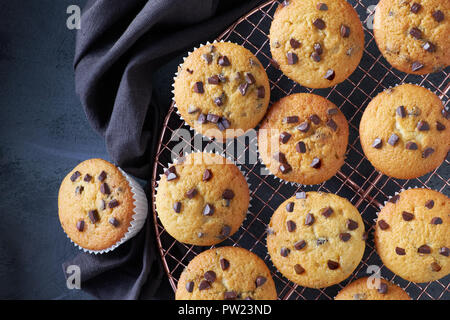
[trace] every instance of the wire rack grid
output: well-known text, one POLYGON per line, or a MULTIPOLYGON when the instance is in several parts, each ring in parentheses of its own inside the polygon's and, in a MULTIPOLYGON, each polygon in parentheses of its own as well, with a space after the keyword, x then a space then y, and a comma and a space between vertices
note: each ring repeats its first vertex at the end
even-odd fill
MULTIPOLYGON (((450 299, 450 276, 432 282, 419 284, 407 281, 394 274, 384 266, 376 252, 373 239, 374 220, 386 200, 396 192, 411 187, 432 188, 450 196, 450 162, 448 157, 441 166, 425 176, 409 180, 398 180, 383 175, 374 169, 363 153, 359 140, 358 127, 364 108, 377 93, 392 86, 406 82, 415 83, 428 88, 437 94, 447 106, 450 83, 448 68, 440 73, 419 76, 406 74, 393 69, 380 53, 374 40, 371 27, 376 0, 349 0, 362 19, 365 35, 365 45, 364 54, 360 64, 352 75, 342 83, 332 88, 314 90, 303 87, 284 76, 272 59, 270 53, 268 34, 274 13, 280 1, 272 0, 261 5, 242 17, 217 38, 242 45, 254 53, 265 68, 270 80, 271 92, 271 103, 289 94, 300 92, 308 92, 322 95, 337 105, 348 119, 350 132, 349 143, 345 164, 333 178, 319 185, 313 186, 295 186, 281 182, 268 175, 264 175, 264 165, 259 161, 253 164, 246 163, 244 159, 249 159, 254 151, 248 147, 251 141, 243 146, 245 152, 235 155, 227 151, 234 148, 236 141, 229 141, 224 145, 213 140, 205 141, 203 147, 221 148, 229 156, 239 164, 251 186, 252 205, 246 219, 238 232, 219 245, 241 246, 259 255, 270 268, 276 285, 279 299, 333 299, 337 292, 350 282, 362 276, 368 276, 369 266, 378 266, 381 276, 403 287, 413 299, 450 299), (299 191, 311 190, 334 193, 346 198, 358 209, 362 216, 368 236, 365 252, 362 261, 350 277, 337 285, 320 289, 312 289, 299 286, 283 277, 272 264, 265 245, 266 228, 272 214, 281 203, 299 191)), ((178 278, 191 259, 208 248, 189 245, 178 242, 167 233, 158 218, 153 200, 153 215, 157 241, 163 264, 173 290, 176 290, 178 278)), ((152 196, 155 197, 159 176, 171 161, 178 156, 172 149, 173 138, 181 128, 188 128, 176 113, 173 103, 164 122, 156 155, 152 183, 152 196)), ((197 133, 189 139, 180 137, 193 151, 197 133)))

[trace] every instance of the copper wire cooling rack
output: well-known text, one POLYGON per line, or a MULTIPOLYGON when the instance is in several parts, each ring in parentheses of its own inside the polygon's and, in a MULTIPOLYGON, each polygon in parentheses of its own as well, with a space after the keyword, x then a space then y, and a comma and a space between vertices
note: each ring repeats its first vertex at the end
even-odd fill
MULTIPOLYGON (((244 46, 256 55, 266 70, 270 80, 271 90, 271 103, 287 95, 299 92, 310 92, 322 95, 337 105, 348 119, 350 132, 349 143, 345 164, 333 178, 319 185, 303 187, 282 183, 270 176, 262 174, 264 167, 259 160, 256 164, 248 164, 242 160, 249 159, 253 150, 246 144, 244 148, 245 152, 235 156, 227 154, 238 163, 251 185, 252 205, 245 221, 237 233, 219 245, 241 246, 259 255, 270 268, 276 285, 279 299, 331 299, 348 283, 360 277, 370 275, 368 271, 372 265, 380 267, 381 276, 397 284, 406 290, 413 299, 450 299, 450 276, 433 282, 419 284, 407 281, 395 275, 383 265, 375 250, 373 238, 374 219, 386 200, 396 192, 411 187, 419 187, 435 189, 449 196, 450 192, 450 162, 448 157, 441 166, 432 172, 419 178, 410 180, 401 180, 390 178, 376 171, 364 156, 359 140, 358 129, 363 110, 375 95, 384 89, 406 82, 415 83, 428 88, 437 94, 447 105, 450 82, 448 69, 438 73, 424 76, 409 75, 393 69, 381 55, 375 43, 371 28, 374 6, 378 0, 350 0, 362 20, 365 33, 365 47, 362 61, 355 71, 346 81, 332 88, 316 90, 303 87, 285 77, 271 60, 268 35, 274 12, 280 1, 273 0, 262 4, 237 21, 216 39, 234 42, 244 46), (347 279, 339 284, 324 289, 311 289, 299 286, 289 281, 276 271, 266 250, 265 242, 267 225, 274 210, 284 201, 300 190, 308 191, 313 190, 334 193, 348 199, 360 212, 369 235, 363 259, 352 275, 347 279)), ((208 248, 183 244, 173 239, 166 231, 158 219, 154 200, 153 211, 157 241, 163 264, 173 290, 176 290, 178 278, 183 270, 196 255, 208 248)), ((171 141, 171 137, 176 135, 178 129, 188 128, 176 113, 173 103, 164 122, 156 156, 152 184, 153 200, 156 193, 156 184, 159 176, 177 155, 171 150, 177 142, 171 141)), ((205 141, 203 147, 230 147, 230 141, 223 145, 213 141, 205 141)), ((189 140, 183 139, 186 144, 194 150, 194 136, 189 140)))

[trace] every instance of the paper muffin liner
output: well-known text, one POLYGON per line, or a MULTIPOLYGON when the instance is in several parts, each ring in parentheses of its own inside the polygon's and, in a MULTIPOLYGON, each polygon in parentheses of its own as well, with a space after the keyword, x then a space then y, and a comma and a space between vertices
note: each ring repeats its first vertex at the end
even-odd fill
POLYGON ((136 235, 142 228, 146 220, 148 212, 148 203, 147 198, 143 189, 139 184, 139 183, 126 173, 118 166, 119 171, 120 171, 127 181, 131 189, 134 207, 133 211, 134 213, 130 222, 130 227, 129 225, 128 230, 118 242, 108 248, 100 250, 90 250, 82 247, 76 243, 66 234, 70 241, 79 249, 87 253, 94 254, 101 254, 106 253, 112 251, 122 244, 136 235))
MULTIPOLYGON (((175 107, 175 111, 182 121, 184 125, 188 127, 194 134, 199 134, 203 137, 211 141, 213 137, 209 137, 196 130, 190 125, 186 121, 180 113, 177 104, 176 104, 174 91, 175 89, 175 81, 178 75, 178 70, 183 68, 182 66, 188 57, 196 50, 204 46, 211 45, 218 43, 232 43, 236 45, 243 46, 231 41, 227 41, 221 40, 219 41, 215 40, 212 42, 207 41, 207 42, 199 45, 198 47, 194 47, 191 51, 189 51, 187 55, 183 57, 183 62, 179 64, 173 78, 172 87, 171 94, 172 92, 172 100, 175 107)), ((218 142, 226 143, 226 141, 236 138, 237 137, 228 137, 224 134, 225 140, 218 142)), ((259 60, 254 53, 249 50, 258 60, 258 61, 262 66, 262 64, 259 60)), ((250 129, 249 129, 242 134, 245 135, 250 129)), ((223 133, 227 132, 225 130, 223 133)))
MULTIPOLYGON (((236 232, 232 234, 216 244, 216 245, 222 242, 231 237, 239 231, 239 228, 242 228, 243 224, 247 219, 250 212, 250 208, 252 207, 252 196, 251 185, 248 180, 249 178, 245 174, 240 165, 239 165, 227 155, 222 153, 205 150, 203 151, 195 151, 185 152, 179 157, 172 162, 167 163, 167 168, 173 165, 181 164, 180 159, 187 156, 191 154, 200 153, 204 153, 215 154, 224 158, 229 162, 237 167, 242 175, 245 179, 248 187, 249 195, 249 204, 244 218, 240 226, 236 232)), ((159 179, 156 183, 153 201, 155 205, 156 212, 158 213, 158 209, 156 205, 156 197, 161 180, 164 173, 159 175, 159 179)))

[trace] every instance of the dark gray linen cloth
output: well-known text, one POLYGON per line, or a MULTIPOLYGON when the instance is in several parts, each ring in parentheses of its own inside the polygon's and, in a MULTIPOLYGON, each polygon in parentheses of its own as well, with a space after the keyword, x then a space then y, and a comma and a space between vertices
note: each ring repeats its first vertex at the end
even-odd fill
MULTIPOLYGON (((167 111, 167 106, 158 105, 152 98, 153 89, 152 76, 160 66, 197 43, 211 40, 241 16, 263 1, 257 0, 99 0, 87 2, 82 14, 81 27, 77 35, 74 64, 76 91, 80 98, 88 120, 94 129, 104 137, 107 149, 113 161, 127 172, 139 178, 149 180, 162 121, 167 111)), ((69 261, 63 262, 63 269, 74 264, 81 267, 81 288, 100 299, 157 299, 164 273, 156 247, 151 211, 149 217, 143 229, 138 235, 110 253, 99 255, 81 253, 69 261)), ((146 187, 150 210, 151 198, 146 187)))

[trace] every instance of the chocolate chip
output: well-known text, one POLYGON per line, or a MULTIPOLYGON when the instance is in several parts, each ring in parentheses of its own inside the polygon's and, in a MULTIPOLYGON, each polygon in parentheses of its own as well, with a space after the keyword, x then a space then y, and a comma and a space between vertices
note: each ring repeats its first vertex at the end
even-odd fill
POLYGON ((331 260, 329 260, 328 259, 327 264, 329 268, 329 269, 334 270, 338 268, 339 268, 339 263, 331 260))
POLYGON ((328 241, 326 238, 318 238, 316 241, 317 246, 318 246, 322 245, 328 241))
POLYGON ((389 224, 384 220, 383 219, 379 221, 378 220, 378 224, 381 230, 385 230, 389 228, 389 224))
POLYGON ((198 232, 197 236, 199 237, 197 238, 202 238, 205 234, 202 232, 198 232))
POLYGON ((380 149, 382 146, 382 139, 378 138, 375 138, 373 143, 372 146, 373 148, 380 149))
POLYGON ((417 150, 418 148, 417 144, 411 141, 410 141, 405 144, 405 148, 408 150, 417 150))
POLYGON ((424 50, 429 52, 431 53, 436 51, 436 46, 432 43, 428 41, 422 46, 424 50))
POLYGON ((118 200, 114 199, 113 200, 109 202, 108 206, 110 207, 108 208, 114 208, 118 206, 120 205, 118 204, 120 204, 118 200))
POLYGON ((218 63, 219 65, 224 67, 226 66, 230 66, 231 64, 227 56, 222 56, 218 58, 218 63))
POLYGON ((393 203, 395 204, 400 198, 400 196, 399 195, 395 195, 391 197, 388 201, 388 202, 393 203))
POLYGON ((176 213, 180 213, 181 212, 181 208, 182 206, 181 202, 178 201, 174 203, 173 208, 176 213))
POLYGON ((427 202, 426 200, 425 207, 427 207, 428 209, 432 209, 434 206, 434 201, 432 200, 428 200, 427 202))
POLYGON ((399 138, 396 134, 392 134, 389 138, 388 140, 388 144, 392 145, 390 146, 395 146, 397 143, 399 139, 399 138))
POLYGON ((230 124, 229 120, 223 117, 219 120, 219 121, 217 125, 220 130, 223 131, 229 128, 230 128, 231 124, 230 124))
POLYGON ((300 47, 301 43, 295 39, 293 38, 290 39, 290 44, 293 49, 296 49, 300 47))
POLYGON ((111 193, 110 189, 107 183, 102 183, 100 187, 101 194, 102 193, 108 195, 111 193))
POLYGON ((287 257, 289 255, 290 251, 289 249, 285 247, 281 247, 280 251, 280 255, 284 257, 287 257))
POLYGON ((297 127, 298 130, 304 133, 305 133, 309 130, 310 126, 308 122, 306 121, 302 123, 298 126, 297 127))
POLYGON ((190 282, 187 282, 185 287, 187 291, 191 293, 192 291, 193 293, 194 286, 194 282, 192 281, 188 281, 190 282))
POLYGON ((202 59, 208 64, 210 64, 212 61, 212 55, 208 53, 206 54, 202 54, 202 59))
POLYGON ((410 9, 410 11, 414 13, 415 14, 417 14, 421 8, 421 5, 417 3, 413 3, 410 9))
POLYGON ((350 33, 350 29, 349 27, 345 25, 341 25, 341 30, 340 28, 341 35, 344 39, 345 38, 349 37, 350 33))
POLYGON ((116 218, 112 217, 107 221, 112 225, 112 226, 117 227, 119 226, 119 222, 116 218))
POLYGON ((327 114, 331 116, 334 115, 338 114, 339 110, 336 108, 331 108, 327 110, 327 114))
POLYGON ((78 231, 82 232, 84 229, 85 224, 84 220, 79 220, 76 224, 76 229, 77 227, 78 231))
POLYGON ((304 224, 308 226, 310 226, 315 222, 315 218, 313 214, 309 213, 306 216, 304 224))
POLYGON ((330 69, 328 69, 324 77, 326 79, 330 81, 331 81, 335 78, 335 74, 334 70, 330 69))
POLYGON ((227 270, 229 268, 230 264, 230 263, 227 259, 223 258, 222 258, 219 260, 220 264, 222 270, 227 270))
POLYGON ((221 83, 226 83, 228 80, 228 78, 222 73, 221 72, 218 76, 219 79, 221 83))
POLYGON ((191 74, 193 74, 193 70, 192 70, 188 68, 187 67, 186 71, 191 74))
POLYGON ((81 176, 81 173, 79 171, 75 171, 70 178, 71 181, 73 182, 77 180, 77 178, 81 176))
POLYGON ((245 75, 245 79, 248 84, 254 84, 256 81, 255 77, 250 73, 246 73, 245 75))
POLYGON ((416 39, 420 39, 422 38, 422 34, 421 30, 416 27, 414 27, 410 29, 409 33, 412 37, 416 39))
POLYGON ((321 160, 319 158, 315 157, 312 161, 310 165, 310 167, 317 169, 319 169, 321 166, 321 160))
POLYGON ((204 124, 207 123, 207 115, 202 113, 201 113, 198 118, 197 120, 200 124, 204 124))
POLYGON ((223 193, 222 194, 222 198, 225 199, 229 199, 229 200, 233 199, 235 195, 233 191, 230 189, 225 189, 223 193))
POLYGON ((291 232, 295 231, 296 227, 296 225, 294 221, 290 220, 289 219, 286 223, 287 227, 287 229, 290 233, 291 232))
POLYGON ((205 170, 203 174, 202 181, 209 181, 213 176, 212 172, 210 171, 212 170, 206 169, 205 170))
POLYGON ((320 62, 321 58, 320 55, 315 52, 314 51, 311 55, 311 58, 316 62, 320 62))
POLYGON ((326 27, 325 23, 322 19, 318 18, 317 19, 313 21, 313 24, 317 29, 322 30, 326 27))
POLYGON ((238 89, 243 97, 244 96, 245 96, 248 90, 249 86, 250 85, 246 82, 244 83, 240 85, 239 85, 238 89))
POLYGON ((218 75, 214 75, 214 76, 208 78, 208 84, 218 85, 220 83, 220 79, 219 79, 218 75))
POLYGON ((386 294, 388 291, 388 285, 385 283, 381 282, 378 289, 376 290, 381 294, 386 294))
POLYGON ((294 244, 294 248, 297 250, 299 250, 303 249, 306 245, 307 244, 305 240, 301 240, 299 241, 294 244))
POLYGON ((297 192, 296 195, 296 199, 306 199, 306 192, 300 191, 302 192, 297 192))
POLYGON ((351 236, 351 234, 347 233, 340 233, 339 238, 344 242, 348 242, 346 241, 350 240, 351 236))
POLYGON ((297 274, 301 274, 305 272, 305 270, 300 264, 296 264, 295 266, 294 264, 294 270, 296 273, 297 274))
POLYGON ((351 219, 348 219, 346 224, 348 229, 351 231, 357 229, 358 227, 358 223, 355 221, 351 219))
POLYGON ((411 66, 411 70, 414 72, 419 70, 423 68, 424 66, 423 64, 417 61, 413 62, 411 66))
POLYGON ((334 131, 338 130, 337 129, 337 125, 336 123, 333 119, 329 119, 326 123, 326 125, 332 129, 334 131))
POLYGON ((296 144, 296 151, 299 153, 306 153, 306 146, 304 142, 300 141, 296 144))
POLYGON ((97 210, 90 210, 88 213, 89 218, 92 223, 95 223, 99 221, 100 220, 99 215, 97 210))
POLYGON ((220 118, 219 116, 214 114, 208 113, 207 116, 207 121, 212 123, 216 123, 218 122, 220 118))
POLYGON ((257 96, 260 100, 261 99, 265 98, 265 87, 263 86, 259 86, 257 89, 257 96))
POLYGON ((75 189, 75 194, 80 195, 81 195, 84 190, 84 187, 82 186, 77 186, 75 189))
POLYGON ((293 65, 297 63, 298 63, 298 57, 295 53, 291 52, 288 52, 287 55, 287 61, 289 65, 293 65))
POLYGON ((439 272, 441 270, 441 266, 436 262, 432 262, 430 266, 431 266, 432 271, 437 272, 439 272))
POLYGON ((220 238, 223 239, 224 239, 230 235, 231 231, 231 227, 227 225, 224 225, 221 230, 220 234, 220 238))
POLYGON ((256 287, 260 287, 261 286, 267 281, 267 278, 262 276, 258 276, 255 281, 256 287))
POLYGON ((315 54, 316 52, 319 56, 322 55, 323 51, 322 47, 320 43, 314 43, 313 47, 315 54))
POLYGON ((92 176, 88 174, 86 174, 83 180, 86 182, 90 182, 92 180, 92 176))
POLYGON ((203 215, 208 216, 209 216, 213 215, 215 209, 213 205, 207 203, 204 208, 203 211, 203 215))
POLYGON ((402 213, 403 220, 406 221, 412 221, 410 220, 414 219, 414 214, 404 211, 402 213))
POLYGON ((432 13, 432 15, 435 21, 440 22, 444 19, 444 15, 442 11, 438 10, 432 13))
POLYGON ((196 188, 193 188, 189 190, 186 193, 186 197, 190 199, 194 198, 197 194, 198 192, 196 188))
POLYGON ((237 298, 237 293, 234 291, 228 291, 224 293, 224 299, 227 300, 233 300, 237 298))
POLYGON ((405 249, 398 247, 396 247, 395 250, 396 254, 399 255, 405 255, 406 253, 405 249))
POLYGON ((333 212, 333 209, 331 207, 327 207, 323 209, 321 213, 325 218, 327 218, 331 216, 333 212))
POLYGON ((322 11, 326 11, 328 10, 328 6, 324 3, 317 3, 317 6, 316 6, 318 10, 322 11))
POLYGON ((446 126, 441 123, 438 121, 436 123, 436 128, 438 131, 442 131, 446 129, 446 126))
POLYGON ((442 224, 443 222, 443 220, 439 217, 433 217, 430 223, 433 225, 435 225, 442 224))
POLYGON ((106 179, 107 175, 105 171, 103 171, 99 174, 98 179, 101 183, 102 182, 106 179))
POLYGON ((287 163, 283 163, 279 166, 279 170, 284 174, 286 174, 292 171, 292 167, 287 163))
POLYGON ((439 254, 440 254, 447 257, 450 255, 450 249, 446 247, 441 247, 439 250, 439 254))
POLYGON ((283 119, 283 122, 290 124, 293 123, 297 123, 299 121, 299 117, 297 116, 288 116, 283 119))
POLYGON ((211 285, 207 280, 202 280, 199 285, 198 289, 201 291, 202 290, 208 289, 212 286, 211 285))
POLYGON ((316 125, 320 123, 320 118, 315 114, 314 114, 310 116, 309 119, 312 123, 316 125))
POLYGON ((274 159, 279 162, 282 163, 287 163, 287 160, 284 153, 280 152, 278 152, 273 155, 273 159, 274 159))
POLYGON ((204 275, 205 280, 206 280, 211 283, 213 283, 216 279, 216 274, 215 272, 210 270, 211 271, 207 271, 204 275))
POLYGON ((397 107, 396 111, 397 115, 401 117, 402 118, 404 118, 406 115, 406 111, 404 107, 405 106, 400 106, 398 107, 397 107))
POLYGON ((199 81, 195 83, 193 88, 194 92, 201 94, 203 94, 204 93, 203 82, 199 81))
POLYGON ((279 137, 280 142, 284 144, 288 142, 291 137, 291 136, 292 135, 287 132, 282 132, 279 137))
POLYGON ((419 247, 417 251, 420 253, 425 254, 430 254, 431 252, 431 248, 427 245, 423 245, 419 247))
POLYGON ((434 149, 430 147, 428 147, 423 151, 422 156, 423 158, 427 158, 428 157, 433 153, 434 153, 434 149))
POLYGON ((294 206, 294 202, 289 202, 286 206, 286 211, 289 212, 293 212, 294 206))
POLYGON ((429 125, 426 121, 420 120, 422 121, 419 121, 417 125, 417 129, 420 131, 428 131, 430 129, 429 125))

